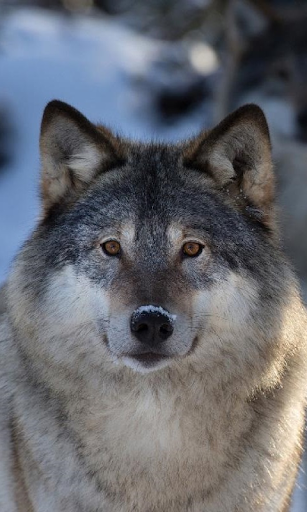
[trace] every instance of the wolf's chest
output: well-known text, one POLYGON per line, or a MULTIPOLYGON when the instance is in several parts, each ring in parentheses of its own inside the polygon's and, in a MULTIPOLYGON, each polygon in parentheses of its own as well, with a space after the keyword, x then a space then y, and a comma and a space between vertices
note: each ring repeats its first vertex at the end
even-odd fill
POLYGON ((226 437, 223 437, 218 427, 213 428, 214 419, 210 411, 206 412, 206 407, 195 408, 181 400, 164 400, 148 393, 135 401, 131 400, 124 403, 119 407, 107 408, 100 414, 88 415, 87 419, 84 458, 101 483, 108 482, 108 489, 114 492, 122 491, 127 496, 137 495, 137 502, 150 498, 154 503, 158 493, 171 500, 178 497, 196 494, 211 488, 220 477, 220 469, 225 466, 225 449, 226 437))

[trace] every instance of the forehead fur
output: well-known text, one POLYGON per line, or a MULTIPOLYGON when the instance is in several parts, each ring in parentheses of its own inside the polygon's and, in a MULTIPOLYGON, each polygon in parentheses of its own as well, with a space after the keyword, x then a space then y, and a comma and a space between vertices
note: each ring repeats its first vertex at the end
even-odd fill
MULTIPOLYGON (((264 239, 261 227, 253 223, 230 205, 225 194, 219 191, 210 178, 200 171, 186 168, 182 161, 182 147, 174 145, 148 144, 130 144, 129 155, 125 164, 100 175, 77 201, 62 211, 48 217, 43 221, 42 226, 56 226, 58 234, 65 233, 66 241, 72 239, 72 244, 98 237, 102 229, 109 227, 115 228, 129 222, 135 232, 138 243, 150 245, 155 238, 155 245, 165 237, 169 226, 175 223, 185 229, 198 230, 199 235, 208 236, 217 248, 220 256, 227 253, 226 246, 228 241, 228 252, 233 253, 232 261, 239 260, 235 252, 242 251, 240 259, 248 252, 253 262, 253 251, 264 239)), ((49 229, 48 236, 52 236, 49 229)))
POLYGON ((227 194, 219 189, 211 177, 197 169, 188 168, 183 161, 183 145, 126 142, 126 163, 99 175, 76 201, 68 205, 57 205, 43 221, 42 225, 61 224, 61 218, 65 219, 66 226, 73 225, 102 228, 106 226, 129 222, 134 224, 134 229, 138 232, 147 231, 147 237, 152 230, 158 234, 163 227, 165 231, 169 224, 174 222, 188 228, 214 233, 217 238, 234 235, 239 230, 249 234, 261 231, 258 226, 253 224, 249 218, 241 215, 228 199, 227 194))

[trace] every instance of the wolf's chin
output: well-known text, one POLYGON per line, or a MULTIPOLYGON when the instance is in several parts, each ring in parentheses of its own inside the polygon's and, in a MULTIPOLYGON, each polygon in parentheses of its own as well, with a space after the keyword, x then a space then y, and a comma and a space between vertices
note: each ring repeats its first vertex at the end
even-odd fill
MULTIPOLYGON (((153 357, 131 356, 125 356, 120 359, 124 365, 139 373, 148 373, 159 370, 166 367, 170 364, 171 358, 166 356, 160 356, 152 354, 153 357)), ((148 356, 148 354, 144 354, 144 356, 148 356)))

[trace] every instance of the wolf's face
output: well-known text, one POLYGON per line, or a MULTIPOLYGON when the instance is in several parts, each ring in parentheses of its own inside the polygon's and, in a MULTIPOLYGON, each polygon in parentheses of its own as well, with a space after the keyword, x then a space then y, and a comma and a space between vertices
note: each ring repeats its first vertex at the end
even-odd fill
POLYGON ((48 353, 51 363, 67 361, 67 353, 78 366, 97 367, 128 366, 141 373, 189 363, 200 368, 211 368, 216 364, 237 367, 255 359, 255 354, 266 349, 262 345, 262 329, 271 329, 266 311, 267 302, 274 291, 267 281, 274 269, 271 261, 277 258, 272 229, 274 220, 272 211, 273 179, 270 160, 270 147, 266 122, 258 106, 243 107, 210 132, 181 145, 137 144, 118 139, 105 129, 93 125, 72 108, 59 102, 53 102, 46 107, 42 127, 41 146, 43 170, 42 190, 45 209, 43 220, 23 251, 22 263, 17 262, 15 274, 23 273, 24 290, 27 294, 27 308, 24 312, 35 339, 48 338, 48 342, 34 351, 48 353), (258 331, 259 346, 246 346, 246 331, 258 331))

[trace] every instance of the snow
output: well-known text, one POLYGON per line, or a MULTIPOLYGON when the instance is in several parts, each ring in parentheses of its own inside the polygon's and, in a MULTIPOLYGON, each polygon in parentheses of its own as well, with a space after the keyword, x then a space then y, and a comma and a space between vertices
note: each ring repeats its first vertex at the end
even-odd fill
MULTIPOLYGON (((174 126, 158 126, 152 122, 153 116, 143 90, 135 86, 139 78, 145 74, 165 44, 135 34, 129 30, 108 20, 76 17, 69 18, 38 9, 13 10, 9 16, 1 19, 0 34, 0 102, 5 104, 13 116, 13 123, 16 129, 16 149, 13 162, 0 173, 0 284, 5 278, 11 261, 18 248, 32 229, 39 215, 39 161, 38 146, 40 123, 43 110, 48 101, 56 98, 70 103, 93 121, 104 123, 128 136, 143 139, 179 139, 199 130, 205 121, 199 116, 191 116, 174 126)), ((292 512, 302 512, 306 510, 306 475, 301 473, 292 512)), ((195 48, 192 56, 197 66, 199 61, 198 54, 205 48, 195 48)), ((148 304, 142 311, 151 311, 161 309, 148 304)), ((287 127, 292 122, 286 112, 287 127)))
POLYGON ((152 305, 143 305, 145 306, 141 306, 135 311, 134 316, 136 318, 144 313, 154 313, 159 314, 168 318, 172 325, 174 323, 176 319, 176 315, 171 314, 166 310, 163 308, 159 306, 159 307, 152 305))

